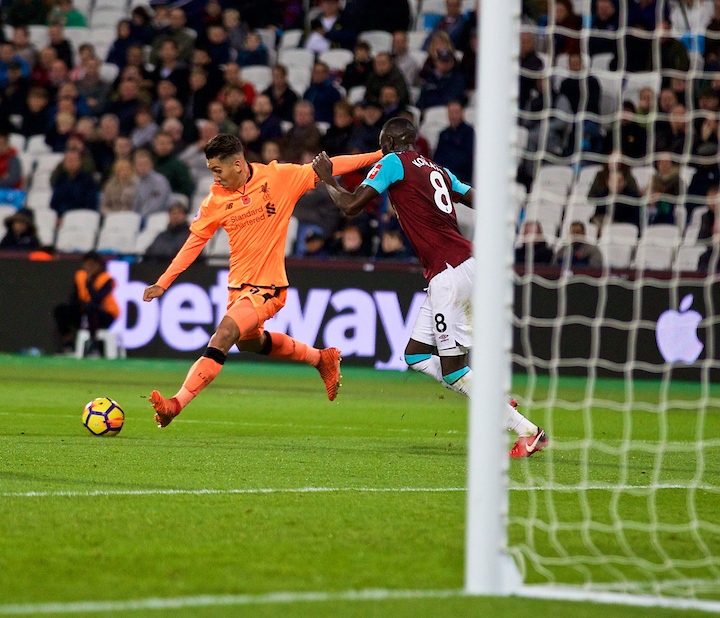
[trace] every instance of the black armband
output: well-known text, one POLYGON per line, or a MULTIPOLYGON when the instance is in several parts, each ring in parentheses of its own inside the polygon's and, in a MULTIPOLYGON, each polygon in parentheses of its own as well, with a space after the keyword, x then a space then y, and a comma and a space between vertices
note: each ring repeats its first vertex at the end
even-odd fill
POLYGON ((208 346, 203 356, 209 358, 213 360, 221 365, 223 365, 227 357, 222 351, 216 348, 208 346))
POLYGON ((272 340, 270 332, 265 332, 266 340, 262 348, 258 352, 258 354, 269 355, 272 349, 272 340))

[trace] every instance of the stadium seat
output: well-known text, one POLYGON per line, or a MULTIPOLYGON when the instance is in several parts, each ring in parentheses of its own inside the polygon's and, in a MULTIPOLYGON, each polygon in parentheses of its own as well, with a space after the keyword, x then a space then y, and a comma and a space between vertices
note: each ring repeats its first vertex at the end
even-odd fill
POLYGON ((615 120, 614 114, 620 109, 621 105, 620 97, 622 85, 622 75, 616 72, 599 70, 591 67, 590 74, 598 80, 601 87, 600 114, 603 116, 602 121, 609 123, 615 120))
MULTIPOLYGON (((119 73, 119 67, 114 64, 105 62, 101 65, 100 72, 101 78, 106 81, 112 83, 117 77, 119 73)), ((105 55, 103 58, 107 56, 105 55)))
MULTIPOLYGON (((299 29, 293 29, 284 31, 280 41, 279 46, 280 50, 290 49, 298 47, 303 35, 303 31, 299 29)), ((281 63, 283 62, 279 60, 281 63)))
POLYGON ((4 224, 4 220, 8 217, 14 214, 17 210, 14 206, 2 204, 0 204, 0 233, 5 234, 6 230, 4 224))
POLYGON ((642 191, 648 187, 652 178, 656 171, 653 166, 640 166, 631 168, 631 172, 637 182, 639 187, 642 191))
POLYGON ((100 213, 96 211, 85 209, 77 209, 68 211, 64 214, 58 231, 56 243, 56 249, 61 252, 87 252, 94 248, 98 229, 100 222, 100 213))
POLYGON ((230 255, 230 247, 228 234, 224 228, 219 228, 211 239, 206 248, 208 257, 225 258, 230 255))
MULTIPOLYGON (((105 358, 112 360, 119 358, 123 359, 126 358, 126 350, 122 342, 122 334, 111 330, 99 329, 95 335, 97 341, 102 342, 105 358)), ((75 348, 75 359, 83 359, 87 346, 90 341, 90 331, 86 329, 80 329, 76 335, 75 348)))
MULTIPOLYGON (((563 235, 567 234, 564 230, 569 229, 570 224, 574 222, 581 222, 585 224, 586 228, 595 212, 596 206, 585 201, 575 201, 571 200, 566 207, 563 224, 563 235)), ((597 233, 595 237, 597 238, 597 233)))
POLYGON ((680 167, 680 175, 686 189, 690 184, 696 172, 696 168, 685 165, 680 167))
POLYGON ((674 256, 674 250, 673 246, 648 243, 642 240, 638 244, 635 255, 634 264, 635 268, 642 270, 667 270, 671 268, 674 256))
POLYGON ((531 190, 531 200, 533 195, 540 197, 548 195, 559 196, 563 198, 567 197, 573 179, 574 173, 572 167, 559 165, 544 165, 539 168, 531 190))
POLYGON ((41 190, 35 190, 33 189, 28 192, 26 199, 26 203, 28 207, 35 211, 50 209, 50 205, 52 198, 52 191, 47 189, 41 190))
POLYGON ((603 227, 600 239, 598 245, 602 253, 605 264, 611 268, 620 268, 625 269, 630 267, 634 250, 637 244, 638 228, 632 224, 624 223, 611 223, 603 227))
POLYGON ((51 246, 54 244, 57 224, 57 213, 53 210, 48 208, 46 209, 34 210, 34 219, 38 232, 38 236, 42 246, 51 246))
POLYGON ((365 86, 355 86, 350 89, 347 95, 347 99, 350 104, 355 104, 361 102, 364 98, 366 89, 365 86))
POLYGON ((30 137, 27 141, 26 146, 26 152, 30 154, 38 155, 52 152, 50 147, 46 144, 44 135, 35 135, 30 137))
POLYGON ((623 100, 630 100, 637 106, 640 90, 648 86, 655 92, 656 96, 660 94, 661 76, 659 72, 639 72, 637 73, 628 73, 625 85, 623 89, 623 100))
POLYGON ((24 152, 25 148, 26 141, 25 136, 17 133, 11 133, 9 136, 9 144, 19 153, 24 152))
POLYGON ((298 220, 295 216, 291 216, 288 227, 287 237, 286 238, 285 257, 292 255, 294 246, 296 241, 299 224, 298 220))
POLYGON ((434 106, 426 109, 423 114, 423 123, 440 125, 445 126, 449 126, 448 114, 446 106, 434 106))
POLYGON ((46 46, 48 43, 48 27, 45 25, 30 25, 28 28, 30 42, 39 50, 46 46))
POLYGON ((51 182, 51 178, 52 172, 50 171, 40 170, 36 169, 32 176, 28 185, 28 190, 39 191, 52 191, 51 182))
POLYGON ((25 152, 21 152, 17 155, 20 161, 22 173, 26 185, 27 187, 27 182, 34 171, 36 162, 35 155, 25 152))
POLYGON ((272 70, 269 66, 259 65, 252 65, 242 68, 241 74, 243 80, 252 84, 257 92, 262 92, 272 83, 272 70))
POLYGON ((428 35, 428 33, 424 31, 417 32, 408 32, 408 51, 421 51, 425 41, 428 35))
POLYGON ((388 32, 380 30, 371 30, 360 33, 359 39, 367 42, 370 46, 372 55, 382 52, 390 53, 392 49, 392 34, 388 32))
POLYGON ((598 172, 602 171, 602 165, 588 165, 583 168, 573 182, 570 190, 571 200, 578 201, 586 200, 591 186, 598 172))
POLYGON ((511 190, 511 200, 514 207, 514 220, 518 220, 520 214, 525 207, 527 199, 527 190, 525 186, 519 183, 514 183, 511 190))
POLYGON ((288 83, 291 89, 295 92, 302 98, 305 91, 309 86, 311 81, 311 68, 307 67, 294 66, 289 72, 288 77, 288 83))
POLYGON ((684 232, 682 245, 687 246, 693 246, 697 244, 698 236, 700 228, 699 224, 695 225, 691 224, 686 227, 684 232))
POLYGON ((163 231, 167 228, 169 219, 167 212, 156 212, 147 217, 144 227, 137 237, 135 245, 135 253, 138 255, 143 255, 159 233, 163 231))
POLYGON ((64 156, 64 153, 57 153, 49 152, 36 155, 36 164, 35 169, 36 173, 44 174, 45 173, 52 173, 63 160, 64 156))
POLYGON ((120 253, 134 253, 141 220, 141 216, 137 213, 130 211, 122 211, 107 214, 104 218, 97 243, 97 251, 120 253))
POLYGON ((564 203, 551 199, 534 199, 531 197, 525 208, 525 221, 532 220, 540 222, 546 236, 555 239, 558 235, 560 224, 563 217, 564 207, 564 203))
POLYGON ((611 63, 615 56, 614 54, 610 53, 604 53, 600 54, 597 54, 591 57, 591 62, 590 66, 593 70, 604 71, 608 71, 611 63))
POLYGON ((306 49, 293 49, 281 48, 278 55, 278 63, 288 67, 288 78, 290 79, 296 67, 303 69, 311 70, 314 62, 314 53, 306 49))
POLYGON ((90 19, 90 25, 93 29, 98 28, 106 27, 110 24, 118 24, 116 23, 127 17, 127 11, 113 7, 102 7, 93 9, 90 19))
POLYGON ((343 49, 332 49, 319 54, 319 60, 327 64, 331 71, 344 71, 348 64, 352 62, 354 57, 351 51, 343 49))
POLYGON ((637 226, 629 223, 611 223, 604 226, 602 232, 602 240, 616 242, 623 244, 630 244, 635 245, 637 242, 639 231, 637 226))
POLYGON ((263 42, 267 48, 270 53, 274 52, 276 48, 277 44, 277 34, 275 30, 270 28, 260 28, 256 30, 263 42))
POLYGON ((654 224, 646 227, 642 236, 641 241, 649 244, 666 245, 675 245, 679 244, 681 237, 681 227, 669 224, 654 224))
POLYGON ((698 268, 698 262, 701 255, 707 250, 707 246, 691 246, 683 245, 678 250, 675 260, 674 269, 678 271, 691 272, 696 272, 698 268))
POLYGON ((414 60, 418 67, 423 67, 427 59, 428 53, 420 49, 421 50, 410 50, 409 52, 414 60))

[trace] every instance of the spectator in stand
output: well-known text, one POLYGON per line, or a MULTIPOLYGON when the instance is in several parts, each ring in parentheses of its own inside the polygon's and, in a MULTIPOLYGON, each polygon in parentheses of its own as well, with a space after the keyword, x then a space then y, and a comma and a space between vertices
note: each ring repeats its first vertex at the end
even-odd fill
POLYGON ((474 27, 470 32, 469 41, 467 48, 464 52, 460 63, 458 69, 465 82, 466 90, 466 98, 469 99, 476 86, 477 47, 478 43, 477 31, 474 27))
POLYGON ((69 113, 58 112, 55 116, 55 121, 45 135, 45 142, 53 152, 58 153, 64 152, 68 137, 74 128, 76 120, 75 116, 69 113))
POLYGON ((367 258, 370 254, 368 248, 361 231, 359 227, 353 223, 346 225, 341 231, 339 240, 330 248, 332 255, 339 258, 367 258))
POLYGON ((637 117, 637 121, 643 128, 647 128, 650 114, 655 111, 657 104, 657 98, 653 89, 649 87, 643 87, 638 94, 638 104, 635 110, 637 117))
POLYGON ((38 57, 38 61, 31 71, 30 77, 30 81, 33 86, 37 86, 48 87, 50 82, 50 72, 52 65, 57 59, 57 55, 55 51, 52 47, 46 46, 39 51, 38 57))
POLYGON ((189 82, 189 90, 190 96, 188 100, 186 111, 186 115, 191 118, 207 118, 207 109, 209 104, 215 97, 217 93, 212 90, 208 83, 208 74, 203 68, 193 68, 190 73, 189 82))
POLYGON ((188 86, 189 72, 187 65, 179 59, 180 50, 176 42, 171 39, 165 39, 159 47, 158 52, 158 62, 151 76, 152 81, 156 84, 161 80, 167 80, 173 83, 177 89, 178 93, 183 93, 182 96, 186 96, 188 86))
POLYGON ((60 24, 54 23, 49 25, 48 30, 48 37, 49 45, 55 49, 58 59, 63 61, 68 69, 72 69, 74 66, 74 52, 71 43, 65 38, 63 26, 60 24))
POLYGON ((334 86, 330 78, 328 65, 323 62, 316 62, 313 67, 311 77, 311 84, 305 92, 303 98, 312 103, 315 110, 315 117, 316 121, 330 123, 333 118, 333 105, 343 97, 334 86))
POLYGON ((239 126, 242 121, 253 118, 252 110, 245 96, 244 90, 240 87, 234 85, 232 86, 226 86, 223 90, 224 102, 229 118, 239 126))
POLYGON ((371 30, 383 30, 391 33, 399 30, 406 31, 410 30, 410 9, 407 0, 364 0, 360 2, 348 2, 345 11, 348 22, 359 32, 371 30))
POLYGON ((241 70, 238 64, 234 62, 230 62, 225 65, 222 73, 224 85, 225 87, 234 86, 242 90, 248 105, 252 103, 255 95, 255 90, 252 84, 243 80, 241 70))
POLYGON ((103 189, 100 202, 100 212, 104 215, 112 212, 127 211, 133 210, 133 206, 137 182, 132 163, 129 159, 117 159, 113 165, 111 174, 103 189))
POLYGON ((224 27, 220 24, 212 25, 207 28, 207 44, 206 48, 214 64, 218 65, 224 65, 231 61, 231 48, 224 27))
POLYGON ((134 150, 132 143, 129 137, 125 136, 119 136, 115 141, 113 150, 114 158, 115 159, 127 158, 132 159, 133 154, 134 150))
POLYGON ((13 61, 9 63, 7 72, 8 82, 2 94, 2 101, 0 107, 6 115, 23 114, 26 109, 26 104, 29 87, 29 80, 22 77, 22 69, 18 63, 13 61))
POLYGON ((589 42, 589 55, 594 56, 600 54, 612 54, 614 64, 617 65, 617 39, 612 38, 618 30, 619 26, 619 19, 618 8, 616 4, 616 0, 597 0, 594 9, 591 20, 591 34, 589 42), (607 36, 599 36, 594 33, 601 33, 607 36))
POLYGON ((189 69, 203 69, 207 74, 207 78, 208 86, 215 97, 223 85, 223 73, 219 66, 214 65, 207 51, 203 49, 195 49, 193 52, 193 59, 189 69))
POLYGON ((182 103, 177 99, 170 99, 164 103, 162 116, 163 120, 163 124, 169 119, 175 119, 181 122, 183 126, 182 141, 186 144, 191 143, 197 139, 198 132, 197 127, 194 121, 187 118, 182 103))
POLYGON ((400 103, 400 98, 395 86, 387 85, 381 88, 379 103, 383 112, 383 123, 390 119, 399 115, 405 108, 400 103))
POLYGON ((570 224, 568 242, 560 244, 554 256, 552 264, 556 266, 560 266, 564 268, 602 268, 603 264, 602 254, 596 245, 587 241, 585 224, 580 221, 575 221, 570 224))
POLYGON ((13 31, 13 42, 15 54, 19 56, 27 63, 30 68, 34 67, 38 60, 38 49, 30 42, 29 30, 27 26, 16 26, 13 31))
POLYGON ((270 139, 275 140, 281 138, 282 132, 280 121, 277 116, 273 113, 273 107, 270 98, 264 94, 258 94, 255 98, 251 107, 254 115, 254 119, 260 131, 259 141, 261 145, 266 141, 270 139))
POLYGON ((27 96, 27 109, 23 112, 20 133, 26 137, 44 133, 48 130, 50 121, 49 114, 49 100, 47 92, 44 88, 38 87, 31 87, 27 96))
POLYGON ((346 66, 341 82, 341 86, 349 93, 350 89, 354 87, 365 86, 368 78, 372 71, 373 63, 371 59, 371 52, 369 44, 365 41, 359 39, 354 46, 354 54, 353 61, 346 66))
POLYGON ((249 119, 242 121, 240 128, 239 136, 243 145, 243 154, 247 162, 261 162, 260 153, 262 145, 259 139, 260 135, 260 131, 254 120, 249 119))
POLYGON ((55 9, 51 14, 49 18, 50 23, 57 21, 56 22, 66 27, 86 27, 86 20, 82 13, 75 9, 73 6, 72 0, 57 0, 57 5, 55 9))
MULTIPOLYGON (((581 76, 584 70, 582 57, 579 53, 571 53, 568 58, 568 68, 572 75, 562 81, 558 92, 568 98, 573 114, 577 115, 583 112, 596 115, 600 114, 599 105, 601 94, 601 89, 598 80, 592 75, 581 76)), ((602 152, 602 136, 600 123, 590 118, 583 118, 580 129, 582 133, 582 150, 588 152, 602 152)), ((570 144, 574 144, 574 128, 573 133, 569 138, 570 144)))
POLYGON ((688 138, 686 134, 686 124, 687 118, 685 106, 680 105, 676 105, 672 110, 669 117, 669 126, 668 130, 658 130, 656 136, 655 151, 668 151, 677 154, 683 154, 686 142, 688 138))
POLYGON ((536 80, 544 67, 543 62, 535 51, 535 42, 533 34, 529 32, 522 32, 520 36, 520 67, 519 90, 519 105, 520 109, 526 109, 531 96, 531 92, 536 86, 536 80))
POLYGON ((158 234, 146 251, 144 256, 145 260, 169 261, 176 255, 187 239, 190 234, 190 229, 187 220, 189 208, 189 200, 185 195, 174 193, 170 197, 168 211, 169 220, 167 228, 158 234))
POLYGON ((184 11, 180 8, 174 8, 169 13, 169 23, 167 29, 163 29, 159 36, 154 39, 150 55, 150 63, 158 66, 160 58, 159 52, 165 40, 172 39, 176 44, 179 51, 179 59, 187 64, 191 61, 195 38, 191 33, 186 30, 186 17, 184 11))
POLYGON ((140 80, 140 86, 147 89, 152 87, 151 72, 146 69, 145 64, 143 47, 134 43, 127 49, 125 62, 116 81, 112 86, 116 89, 120 82, 124 79, 123 74, 127 75, 126 70, 130 67, 135 67, 140 80))
POLYGON ((408 46, 408 35, 406 31, 396 31, 393 33, 392 50, 392 59, 394 63, 403 75, 408 86, 410 87, 419 85, 419 75, 420 67, 417 61, 410 52, 408 46))
POLYGON ((547 244, 541 223, 537 221, 527 220, 523 223, 522 232, 522 242, 515 250, 515 263, 526 265, 530 264, 539 265, 550 265, 554 257, 552 249, 547 244))
POLYGON ((470 183, 472 179, 474 144, 474 128, 464 122, 464 109, 459 101, 451 101, 447 106, 449 126, 440 133, 437 147, 433 159, 438 164, 448 169, 455 174, 460 181, 470 183))
POLYGON ((666 71, 678 71, 687 72, 690 67, 689 55, 685 46, 682 42, 672 36, 672 27, 669 20, 664 20, 662 26, 660 40, 660 67, 667 82, 667 75, 666 71))
POLYGON ((647 131, 642 125, 637 122, 637 115, 635 107, 631 101, 624 101, 623 106, 623 111, 620 118, 620 134, 619 132, 620 143, 616 144, 616 132, 612 127, 607 131, 603 141, 603 153, 608 154, 619 149, 624 156, 637 159, 645 157, 647 153, 647 131))
POLYGON ((154 165, 154 169, 166 177, 173 192, 180 193, 190 198, 194 191, 194 185, 188 168, 186 164, 178 159, 173 153, 174 147, 174 143, 171 136, 161 132, 156 135, 153 141, 153 151, 155 155, 154 165))
POLYGON ((106 106, 110 90, 110 84, 103 79, 100 72, 101 66, 101 62, 96 58, 92 58, 86 63, 85 74, 82 79, 75 83, 79 94, 84 98, 92 114, 97 116, 106 106))
POLYGON ((662 0, 639 0, 635 2, 628 3, 628 33, 624 38, 626 67, 616 67, 620 69, 624 68, 629 72, 642 72, 652 70, 652 53, 653 39, 651 35, 640 36, 634 34, 635 30, 641 30, 651 34, 657 30, 659 17, 660 23, 669 17, 669 9, 668 4, 662 0))
POLYGON ((198 141, 186 147, 177 157, 188 166, 192 178, 196 185, 200 183, 201 179, 211 174, 207 167, 207 159, 204 152, 205 145, 214 137, 220 133, 217 123, 210 120, 206 120, 200 124, 198 141))
POLYGON ((333 156, 350 153, 350 145, 354 131, 354 122, 353 107, 345 100, 336 102, 333 108, 333 122, 326 132, 322 137, 321 143, 323 150, 327 152, 329 156, 333 156))
POLYGON ((162 122, 163 118, 163 109, 166 102, 171 99, 176 98, 177 94, 177 88, 174 83, 168 80, 160 80, 155 88, 157 95, 153 100, 152 106, 153 114, 157 122, 162 122))
POLYGON ((241 17, 239 11, 233 8, 228 8, 223 11, 222 23, 225 28, 230 46, 237 52, 243 49, 245 45, 245 39, 249 31, 247 24, 241 21, 241 17))
POLYGON ((34 214, 32 210, 28 208, 21 208, 11 215, 5 218, 4 223, 7 232, 0 242, 0 251, 31 251, 39 248, 40 242, 37 233, 37 229, 34 222, 34 214))
POLYGON ((371 102, 375 103, 379 102, 380 93, 383 86, 391 85, 395 87, 400 98, 401 105, 405 106, 409 104, 409 93, 407 84, 403 75, 397 67, 395 66, 389 53, 381 52, 375 55, 373 62, 373 72, 369 77, 366 86, 365 100, 371 102))
POLYGON ((142 6, 136 6, 131 10, 130 17, 130 27, 132 40, 142 45, 150 45, 155 35, 154 29, 151 24, 152 18, 146 7, 142 6))
POLYGON ((447 33, 443 32, 436 32, 430 39, 427 58, 420 70, 419 77, 420 86, 430 76, 435 72, 436 68, 437 54, 442 50, 451 52, 454 56, 456 51, 447 33))
POLYGON ((97 132, 89 144, 89 148, 95 163, 97 169, 101 174, 104 179, 108 178, 115 159, 115 154, 114 150, 115 142, 120 134, 120 126, 119 119, 114 114, 104 114, 101 118, 99 123, 97 132))
POLYGON ((358 32, 350 27, 351 21, 346 22, 339 6, 339 0, 320 0, 320 15, 311 21, 309 31, 306 36, 303 46, 310 51, 321 53, 328 50, 332 47, 341 47, 347 49, 352 49, 358 32))
POLYGON ((720 2, 713 2, 713 15, 705 33, 704 64, 704 70, 710 72, 720 70, 720 2))
POLYGON ((368 101, 360 107, 358 115, 359 121, 355 127, 352 138, 350 143, 351 151, 368 152, 375 148, 379 142, 380 132, 384 123, 383 120, 383 110, 379 103, 368 101))
POLYGON ((701 37, 705 34, 707 26, 711 23, 714 13, 713 3, 699 0, 679 0, 673 3, 668 3, 670 10, 670 16, 668 20, 668 24, 677 37, 687 36, 693 38, 701 37))
POLYGON ((715 215, 720 198, 720 187, 716 182, 708 186, 706 194, 706 198, 704 203, 708 210, 701 215, 700 226, 697 239, 699 241, 707 241, 711 240, 714 234, 715 226, 715 215))
POLYGON ((48 13, 48 5, 41 0, 15 0, 5 5, 6 10, 5 17, 8 25, 14 26, 42 25, 46 25, 48 13))
POLYGON ((591 221, 600 229, 608 222, 631 223, 639 227, 642 207, 640 203, 641 194, 634 178, 625 164, 619 164, 610 166, 606 163, 594 181, 588 195, 597 205, 591 221))
POLYGON ((435 72, 427 78, 421 89, 420 97, 417 102, 417 107, 423 110, 431 107, 445 105, 453 100, 465 101, 465 81, 457 69, 454 55, 447 51, 442 50, 438 52, 435 72))
POLYGON ((649 199, 647 208, 648 224, 675 224, 675 206, 680 203, 679 199, 683 186, 680 176, 679 166, 672 159, 671 153, 657 153, 655 166, 656 170, 648 188, 649 199))
POLYGON ((133 80, 126 79, 121 82, 117 99, 109 103, 106 109, 106 113, 114 114, 118 118, 120 127, 120 132, 126 135, 131 132, 134 124, 134 116, 141 104, 138 97, 139 89, 138 83, 133 80))
POLYGON ((575 13, 574 6, 572 0, 555 0, 554 25, 558 28, 577 31, 577 35, 571 35, 559 32, 556 32, 554 36, 554 49, 556 56, 565 53, 580 53, 580 36, 579 32, 582 26, 582 18, 575 13))
POLYGON ((188 144, 184 141, 183 136, 184 128, 182 122, 174 118, 167 118, 162 124, 160 128, 160 132, 165 133, 171 137, 173 141, 173 154, 178 155, 185 149, 188 144))
POLYGON ((376 258, 380 260, 397 260, 408 261, 415 257, 413 252, 405 243, 401 229, 399 227, 387 228, 382 231, 380 238, 380 245, 377 253, 376 258))
POLYGON ((462 4, 461 0, 446 0, 446 13, 437 23, 434 27, 423 45, 423 49, 427 50, 432 36, 439 31, 446 32, 450 38, 455 48, 460 49, 465 49, 468 43, 469 35, 469 31, 472 25, 468 22, 467 17, 462 14, 462 4))
POLYGON ((77 209, 86 209, 97 210, 98 189, 91 175, 82 170, 82 163, 81 154, 75 150, 69 150, 65 152, 61 169, 53 186, 53 191, 50 206, 61 218, 68 210, 77 209))
POLYGON ((0 44, 0 88, 5 88, 8 83, 8 70, 11 63, 14 63, 20 66, 22 78, 29 78, 30 74, 30 68, 26 61, 15 52, 13 43, 9 42, 4 42, 0 44))
POLYGON ((220 133, 226 133, 237 134, 238 130, 238 126, 233 121, 228 118, 227 111, 224 105, 218 101, 213 101, 208 106, 208 119, 216 124, 220 133))
POLYGON ((139 107, 135 115, 135 126, 131 132, 130 137, 135 148, 145 148, 149 146, 158 131, 159 127, 154 120, 151 108, 145 106, 139 107))
POLYGON ((302 100, 296 103, 293 114, 293 127, 282 137, 281 146, 284 161, 298 163, 301 159, 302 153, 307 150, 319 153, 322 136, 315 123, 314 108, 311 102, 302 100))
POLYGON ((245 38, 245 46, 237 55, 237 64, 242 67, 254 65, 269 65, 269 53, 267 48, 263 42, 259 33, 255 30, 249 32, 245 38))
POLYGON ((10 145, 9 138, 9 134, 4 130, 0 130, 0 190, 4 192, 8 190, 18 190, 22 188, 22 166, 16 150, 10 145))
POLYGON ((404 110, 400 112, 399 116, 412 122, 416 129, 416 135, 415 150, 420 154, 427 158, 431 156, 429 144, 425 136, 420 133, 417 124, 418 120, 412 112, 408 110, 404 110))
POLYGON ((313 188, 308 191, 298 199, 293 215, 298 219, 297 241, 294 254, 298 257, 304 255, 306 247, 304 241, 311 232, 319 234, 325 239, 331 236, 337 229, 342 217, 340 210, 335 206, 324 183, 319 183, 313 188))
POLYGON ((270 99, 273 105, 273 109, 276 116, 282 121, 292 121, 293 117, 293 111, 299 97, 290 87, 287 80, 287 69, 283 65, 277 64, 272 69, 272 83, 264 92, 270 99))
POLYGON ((138 179, 132 209, 144 218, 155 212, 161 212, 166 210, 169 203, 171 191, 170 185, 166 177, 154 170, 152 153, 142 149, 136 151, 133 156, 133 161, 135 173, 138 179))
POLYGON ((301 257, 305 258, 324 259, 328 257, 329 253, 325 247, 326 241, 322 234, 312 230, 310 230, 305 237, 304 242, 304 252, 301 257))
POLYGON ((127 52, 130 46, 138 42, 132 35, 131 21, 127 20, 122 20, 117 23, 116 30, 116 38, 109 49, 106 59, 106 62, 114 64, 121 69, 126 65, 127 52))
POLYGON ((281 152, 279 144, 275 141, 270 140, 264 143, 261 152, 261 162, 264 164, 268 164, 273 161, 282 161, 281 156, 281 152))

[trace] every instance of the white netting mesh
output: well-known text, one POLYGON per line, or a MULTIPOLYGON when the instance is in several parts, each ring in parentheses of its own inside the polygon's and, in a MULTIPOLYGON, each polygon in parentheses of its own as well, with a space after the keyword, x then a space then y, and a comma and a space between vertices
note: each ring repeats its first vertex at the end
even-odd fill
POLYGON ((553 446, 532 458, 514 461, 510 471, 510 545, 528 583, 576 584, 595 590, 720 599, 720 390, 713 384, 720 374, 717 355, 720 288, 712 246, 714 203, 718 178, 718 110, 720 21, 714 23, 713 1, 654 2, 579 2, 579 20, 556 23, 554 1, 549 2, 547 27, 528 22, 522 26, 520 135, 518 204, 514 326, 514 387, 523 413, 546 430, 553 446), (617 28, 598 29, 607 4, 617 7, 617 28), (579 51, 580 56, 560 54, 561 50, 579 51), (711 273, 698 272, 698 259, 711 273), (573 221, 585 226, 571 230, 573 221))

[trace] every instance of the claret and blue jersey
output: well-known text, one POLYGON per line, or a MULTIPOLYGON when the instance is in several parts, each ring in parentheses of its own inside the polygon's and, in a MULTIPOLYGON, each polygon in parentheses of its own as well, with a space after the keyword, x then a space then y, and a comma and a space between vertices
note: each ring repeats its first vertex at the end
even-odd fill
POLYGON ((456 267, 472 255, 472 244, 460 234, 453 202, 457 201, 469 191, 470 187, 457 179, 454 174, 414 151, 407 151, 399 153, 389 153, 376 163, 362 184, 369 186, 379 193, 387 191, 397 213, 400 224, 425 269, 425 276, 429 280, 448 266, 456 267))

